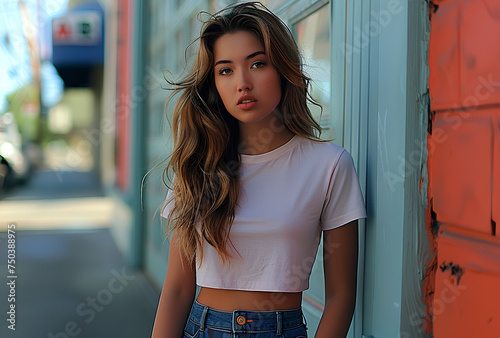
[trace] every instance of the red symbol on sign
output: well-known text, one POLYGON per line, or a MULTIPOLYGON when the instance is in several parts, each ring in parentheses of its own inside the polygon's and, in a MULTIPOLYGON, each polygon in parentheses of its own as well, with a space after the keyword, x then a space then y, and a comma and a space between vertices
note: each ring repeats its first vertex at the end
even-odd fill
POLYGON ((57 34, 58 38, 64 39, 68 37, 70 33, 70 31, 69 27, 64 24, 61 24, 58 29, 57 34))

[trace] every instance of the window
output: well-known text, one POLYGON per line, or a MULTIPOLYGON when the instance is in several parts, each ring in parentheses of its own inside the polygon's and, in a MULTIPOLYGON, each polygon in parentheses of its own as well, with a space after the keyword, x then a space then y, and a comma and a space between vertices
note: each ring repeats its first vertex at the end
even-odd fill
POLYGON ((322 138, 330 139, 334 137, 331 126, 330 119, 330 114, 331 84, 330 75, 331 69, 330 65, 331 61, 330 54, 330 7, 327 5, 293 25, 293 30, 297 39, 298 44, 302 50, 305 66, 304 72, 312 79, 310 88, 312 97, 322 105, 323 111, 318 107, 314 105, 310 105, 311 112, 316 120, 323 127, 322 138))
POLYGON ((262 4, 270 9, 274 10, 273 11, 280 8, 281 7, 283 7, 283 3, 284 4, 291 1, 285 0, 270 0, 264 1, 266 0, 260 2, 262 3, 262 4))

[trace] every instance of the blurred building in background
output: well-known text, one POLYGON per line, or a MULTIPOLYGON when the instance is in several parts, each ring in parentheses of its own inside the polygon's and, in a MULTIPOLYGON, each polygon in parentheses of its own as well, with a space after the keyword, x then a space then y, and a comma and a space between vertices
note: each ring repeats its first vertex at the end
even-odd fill
MULTIPOLYGON (((288 24, 302 49, 307 65, 306 70, 313 79, 312 95, 324 105, 323 115, 313 112, 325 131, 323 136, 346 148, 353 156, 367 205, 369 219, 360 223, 360 256, 357 305, 349 337, 424 337, 433 333, 438 337, 482 336, 491 338, 500 328, 500 315, 496 305, 500 299, 498 252, 500 245, 496 229, 499 213, 499 171, 500 117, 498 111, 498 71, 494 71, 500 51, 485 40, 476 40, 477 32, 500 30, 494 18, 500 10, 499 4, 491 0, 426 2, 393 0, 375 1, 279 0, 263 2, 288 24), (474 148, 467 148, 468 157, 456 151, 479 135, 474 148), (443 33, 451 23, 461 27, 466 34, 443 33), (461 218, 462 211, 480 217, 483 227, 473 226, 475 217, 461 218), (473 158, 473 165, 462 166, 457 177, 447 174, 465 162, 473 158), (465 8, 475 8, 471 16, 459 22, 460 13, 465 8), (459 241, 473 259, 457 254, 459 241), (463 51, 456 49, 463 41, 472 43, 463 51), (472 77, 477 87, 465 86, 472 77), (480 281, 486 281, 487 290, 481 289, 480 281), (472 325, 466 318, 475 318, 472 325)), ((201 24, 196 15, 203 10, 212 12, 232 2, 219 0, 121 0, 117 1, 73 1, 65 17, 53 20, 54 48, 53 62, 66 84, 64 99, 49 112, 48 121, 51 131, 73 135, 66 141, 90 156, 86 166, 98 172, 108 195, 113 197, 117 205, 111 229, 117 244, 130 264, 141 267, 159 292, 165 276, 168 258, 168 247, 159 210, 167 192, 161 174, 173 145, 166 116, 172 116, 165 104, 168 94, 164 75, 177 77, 192 60, 197 46, 185 49, 199 35, 201 24)), ((304 309, 312 336, 318 324, 324 304, 321 247, 311 278, 310 289, 304 293, 304 309)))
POLYGON ((46 161, 53 170, 65 170, 98 171, 100 155, 100 135, 94 131, 99 129, 102 120, 100 102, 101 102, 105 36, 105 19, 103 10, 97 1, 71 1, 68 6, 68 10, 65 14, 52 19, 51 25, 52 37, 52 46, 51 61, 64 83, 64 90, 62 98, 58 103, 48 109, 46 120, 47 132, 46 143, 46 161))

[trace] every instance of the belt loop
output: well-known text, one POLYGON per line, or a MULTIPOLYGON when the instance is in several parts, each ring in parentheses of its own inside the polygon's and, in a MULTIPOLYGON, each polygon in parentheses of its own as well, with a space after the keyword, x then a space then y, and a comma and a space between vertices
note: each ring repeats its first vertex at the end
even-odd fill
POLYGON ((305 315, 304 316, 303 311, 302 313, 303 323, 305 327, 306 331, 308 329, 307 325, 307 321, 305 315))
POLYGON ((209 307, 207 306, 203 306, 203 311, 201 315, 200 322, 200 331, 203 332, 205 328, 205 325, 206 317, 209 307))
POLYGON ((279 338, 282 334, 282 321, 283 313, 279 311, 276 311, 277 330, 277 335, 279 338))
POLYGON ((235 324, 236 322, 236 311, 233 311, 232 314, 232 321, 231 325, 232 331, 232 337, 236 332, 235 324))

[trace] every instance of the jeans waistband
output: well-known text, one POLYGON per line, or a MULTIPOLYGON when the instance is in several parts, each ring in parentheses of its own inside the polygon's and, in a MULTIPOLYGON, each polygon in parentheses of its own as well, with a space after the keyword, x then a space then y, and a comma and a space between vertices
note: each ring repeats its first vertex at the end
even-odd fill
POLYGON ((212 328, 223 329, 233 333, 244 332, 276 332, 280 335, 283 331, 300 327, 305 324, 303 314, 301 308, 289 310, 269 311, 256 311, 236 310, 231 312, 221 311, 210 308, 195 301, 192 307, 189 319, 200 325, 200 332, 207 328, 212 328))

